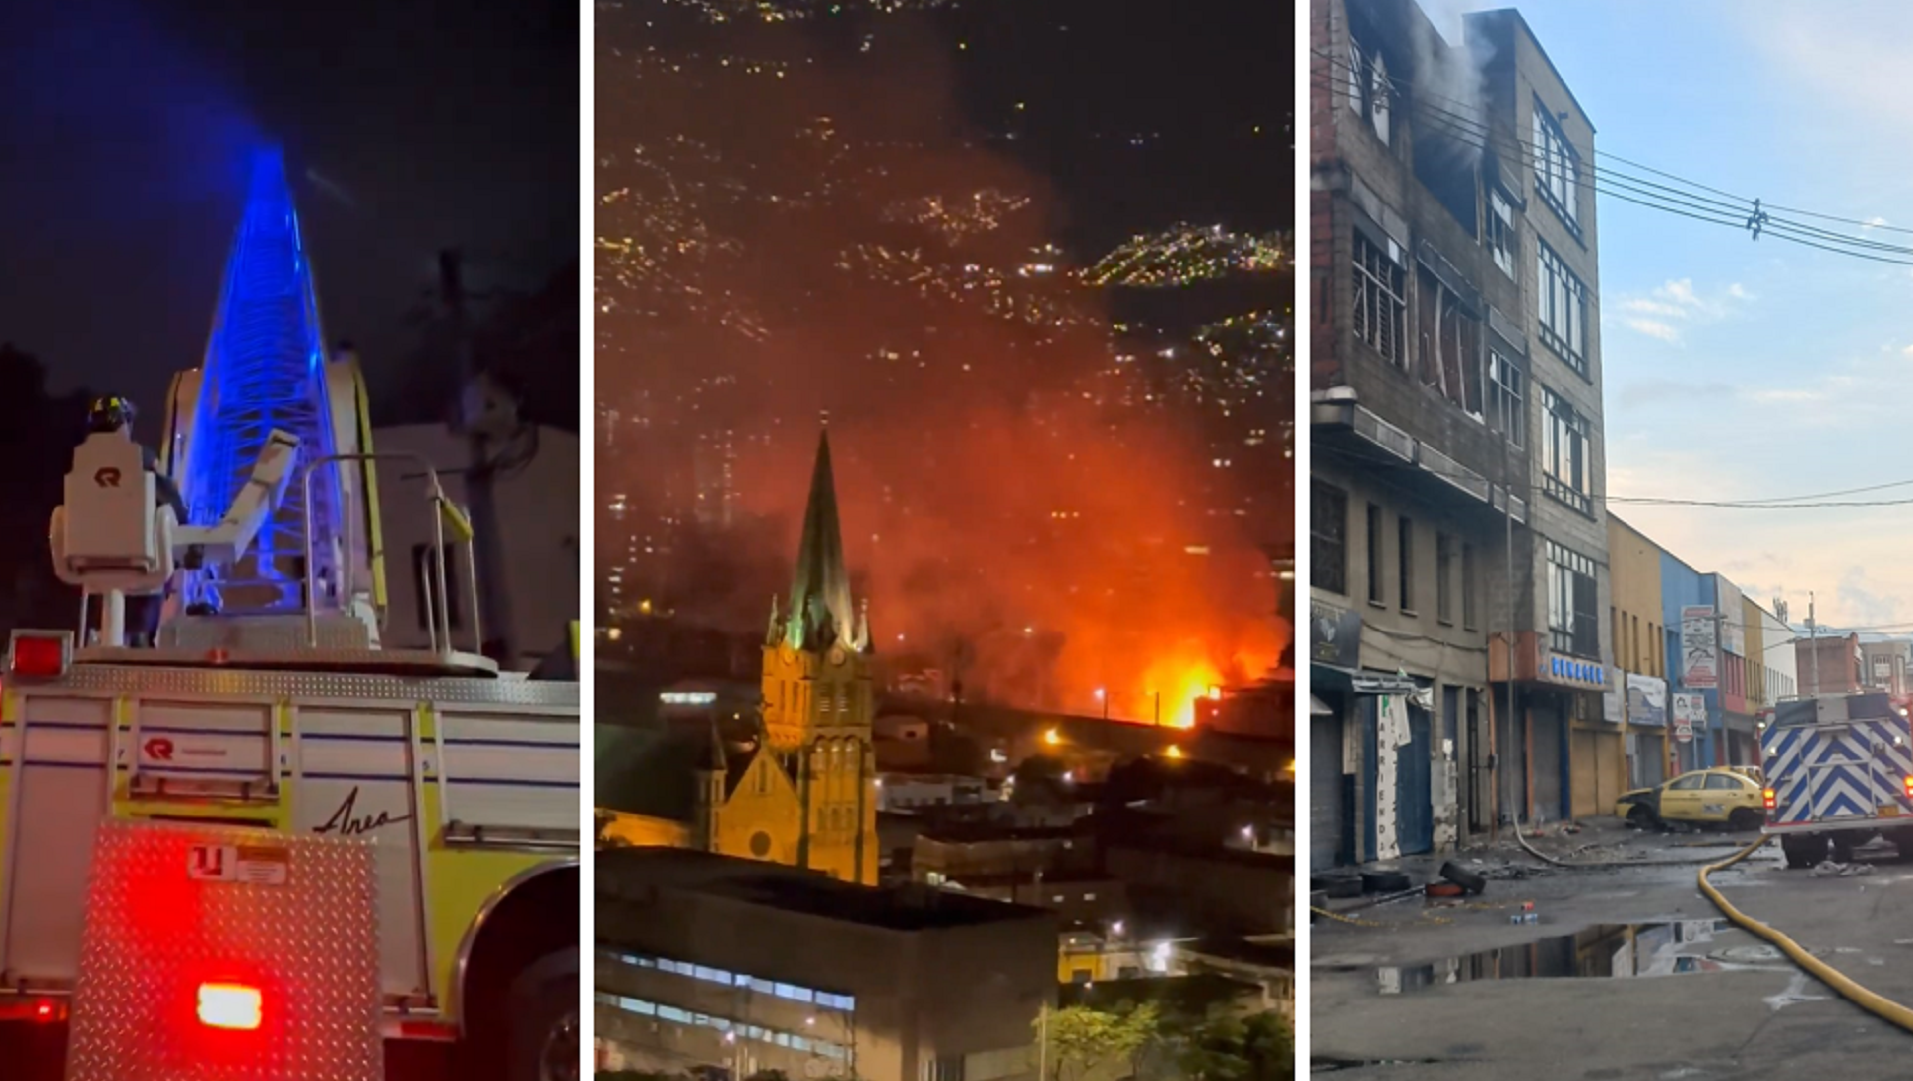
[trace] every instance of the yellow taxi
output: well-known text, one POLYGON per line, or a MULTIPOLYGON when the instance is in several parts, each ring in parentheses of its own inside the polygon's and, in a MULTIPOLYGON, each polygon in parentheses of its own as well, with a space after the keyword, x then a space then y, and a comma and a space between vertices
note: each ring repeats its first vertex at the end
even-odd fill
POLYGON ((1761 773, 1757 767, 1718 767, 1687 772, 1657 787, 1631 791, 1617 798, 1615 814, 1640 829, 1667 823, 1725 826, 1738 832, 1760 828, 1765 818, 1761 773))

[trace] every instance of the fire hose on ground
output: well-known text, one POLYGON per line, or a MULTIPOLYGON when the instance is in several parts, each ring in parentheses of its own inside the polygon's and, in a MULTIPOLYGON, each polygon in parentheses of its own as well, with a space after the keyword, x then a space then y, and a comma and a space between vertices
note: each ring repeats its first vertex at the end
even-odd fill
POLYGON ((1727 859, 1703 867, 1696 878, 1701 892, 1734 924, 1778 948, 1798 967, 1847 1000, 1900 1028, 1913 1031, 1913 1008, 1890 1000, 1868 989, 1813 955, 1798 943, 1777 930, 1746 915, 1730 903, 1709 880, 1711 873, 1728 868, 1748 858, 1771 838, 1765 835, 1727 859))
MULTIPOLYGON (((1776 947, 1800 969, 1848 1001, 1902 1029, 1913 1031, 1913 1008, 1873 992, 1814 955, 1789 936, 1745 914, 1727 900, 1709 879, 1713 873, 1731 868, 1753 855, 1772 838, 1765 834, 1727 858, 1709 863, 1713 856, 1654 862, 1664 864, 1704 862, 1697 874, 1698 889, 1731 923, 1776 947)), ((1588 869, 1643 866, 1640 861, 1603 860, 1593 861, 1568 861, 1541 852, 1530 843, 1516 823, 1515 836, 1526 852, 1547 864, 1570 869, 1588 869)), ((1347 924, 1375 926, 1312 907, 1315 912, 1347 924)))
MULTIPOLYGON (((1726 859, 1708 863, 1697 872, 1697 884, 1700 890, 1730 922, 1776 947, 1799 968, 1819 981, 1840 996, 1896 1026, 1913 1032, 1913 1008, 1890 1000, 1866 988, 1809 952, 1796 941, 1772 927, 1752 918, 1731 904, 1709 880, 1713 873, 1730 868, 1751 856, 1772 838, 1764 835, 1726 859)), ((1569 862, 1541 853, 1531 845, 1516 824, 1516 839, 1531 855, 1555 866, 1590 868, 1612 866, 1641 866, 1637 861, 1607 861, 1569 862)), ((1679 863, 1700 861, 1685 859, 1656 862, 1679 863)))
MULTIPOLYGON (((1731 867, 1750 857, 1772 838, 1768 835, 1763 835, 1726 859, 1708 863, 1700 868, 1696 878, 1699 889, 1731 923, 1776 947, 1798 967, 1850 1002, 1903 1029, 1913 1031, 1913 1008, 1890 1000, 1866 988, 1812 954, 1790 937, 1742 912, 1730 903, 1710 881, 1711 874, 1731 867)), ((1528 853, 1549 864, 1566 868, 1584 867, 1641 866, 1638 861, 1603 861, 1571 862, 1547 855, 1533 847, 1516 823, 1515 830, 1516 839, 1528 853)), ((1709 858, 1656 861, 1663 863, 1706 862, 1709 858)))

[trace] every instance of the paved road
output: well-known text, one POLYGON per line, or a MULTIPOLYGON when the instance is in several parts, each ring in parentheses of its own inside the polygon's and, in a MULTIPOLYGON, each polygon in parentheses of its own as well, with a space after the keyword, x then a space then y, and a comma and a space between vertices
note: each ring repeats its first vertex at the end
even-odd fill
MULTIPOLYGON (((1311 931, 1310 1054, 1318 1070, 1343 1078, 1406 1081, 1465 1078, 1471 1081, 1708 1081, 1716 1078, 1863 1081, 1913 1076, 1913 1037, 1839 999, 1759 940, 1725 923, 1695 885, 1695 864, 1562 872, 1518 881, 1495 881, 1475 904, 1437 909, 1417 899, 1353 914, 1379 927, 1316 922, 1311 931), (1536 925, 1511 925, 1509 915, 1531 899, 1540 918, 1536 925)), ((1828 878, 1784 869, 1773 847, 1713 880, 1733 905, 1784 932, 1871 990, 1913 1005, 1913 866, 1881 854, 1870 875, 1828 878)), ((1693 836, 1636 840, 1655 859, 1727 856, 1733 847, 1695 848, 1693 836)))

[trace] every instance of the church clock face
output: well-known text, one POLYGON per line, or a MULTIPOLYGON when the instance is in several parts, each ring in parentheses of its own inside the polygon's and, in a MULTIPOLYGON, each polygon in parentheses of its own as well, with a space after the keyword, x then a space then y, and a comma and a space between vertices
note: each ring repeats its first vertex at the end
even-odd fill
POLYGON ((832 646, 827 655, 828 662, 833 666, 841 666, 846 663, 847 655, 841 646, 832 646))
POLYGON ((779 658, 786 665, 793 664, 795 660, 795 650, 787 643, 779 646, 779 658))

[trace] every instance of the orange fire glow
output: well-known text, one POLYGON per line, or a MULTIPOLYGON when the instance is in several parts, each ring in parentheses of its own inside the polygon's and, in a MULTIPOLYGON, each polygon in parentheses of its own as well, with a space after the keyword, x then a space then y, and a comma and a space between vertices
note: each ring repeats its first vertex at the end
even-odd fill
MULTIPOLYGON (((1213 449, 1228 425, 1291 414, 1280 395, 1244 402, 1230 414, 1191 401, 1162 406, 1152 377, 1113 353, 1134 348, 1105 306, 1109 295, 1080 288, 1065 274, 1031 296, 1072 315, 1036 332, 988 305, 950 302, 919 287, 842 271, 843 253, 899 230, 881 208, 924 196, 1010 190, 1030 197, 991 232, 944 249, 935 237, 905 237, 952 266, 1016 266, 1056 241, 1069 212, 1041 177, 948 131, 955 85, 930 56, 839 84, 819 76, 745 103, 680 88, 670 107, 646 111, 685 132, 780 131, 827 115, 843 144, 897 147, 841 194, 785 200, 805 210, 769 212, 766 200, 711 199, 750 257, 717 261, 711 273, 740 310, 780 313, 776 331, 742 344, 731 330, 679 317, 681 297, 608 309, 599 332, 620 344, 596 369, 598 394, 645 421, 620 432, 619 454, 600 457, 599 486, 629 496, 631 509, 599 553, 631 553, 633 522, 643 529, 722 489, 724 510, 696 529, 672 526, 672 557, 620 570, 627 580, 660 581, 657 604, 689 625, 761 631, 773 594, 786 595, 821 413, 827 416, 845 556, 868 610, 884 674, 948 693, 960 679, 964 699, 1146 724, 1160 724, 1192 727, 1198 698, 1273 670, 1290 631, 1276 618, 1276 588, 1262 544, 1293 538, 1292 468, 1273 439, 1236 448, 1224 470, 1213 449), (657 309, 674 312, 665 334, 634 314, 657 309)), ((810 176, 814 144, 751 143, 754 174, 810 176)), ((1288 286, 1271 277, 1270 305, 1281 304, 1288 286)), ((726 184, 705 181, 683 191, 726 192, 726 184)))

